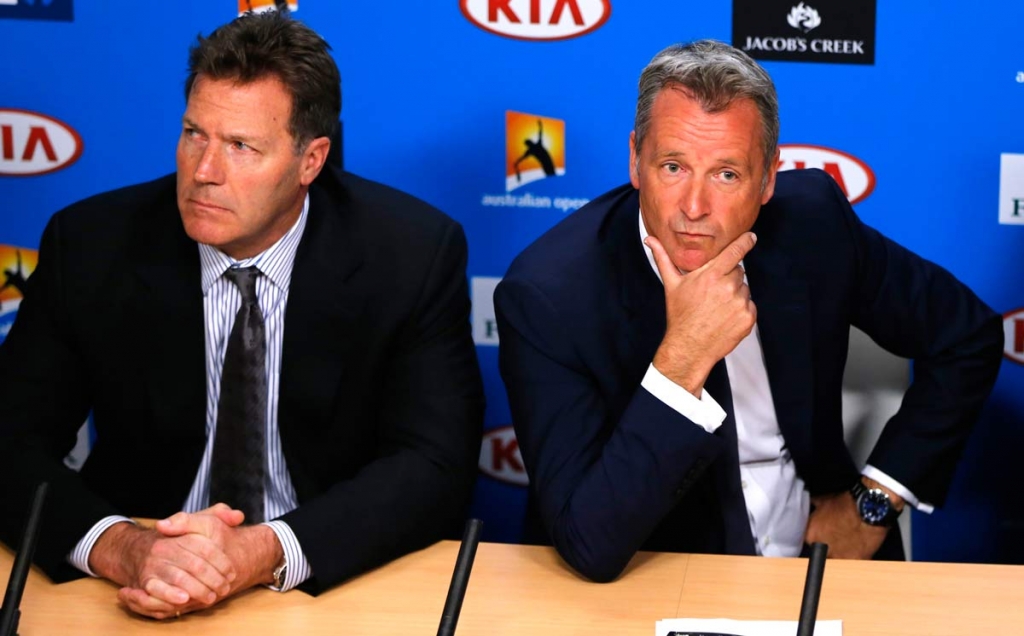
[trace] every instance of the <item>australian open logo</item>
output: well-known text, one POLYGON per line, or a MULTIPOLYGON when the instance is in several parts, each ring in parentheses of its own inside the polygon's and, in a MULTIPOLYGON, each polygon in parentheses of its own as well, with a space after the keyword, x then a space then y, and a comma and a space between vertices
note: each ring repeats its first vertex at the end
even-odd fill
POLYGON ((565 120, 511 111, 506 111, 506 191, 510 192, 529 183, 546 178, 565 175, 565 120), (545 124, 548 130, 545 136, 545 124))
POLYGON ((298 10, 298 0, 238 0, 238 14, 241 15, 249 12, 258 13, 275 10, 285 12, 294 12, 298 10))
POLYGON ((505 123, 505 194, 484 195, 482 205, 490 207, 553 208, 565 213, 574 211, 590 200, 577 197, 551 196, 529 192, 512 193, 527 186, 564 176, 566 172, 566 122, 562 119, 541 115, 511 111, 506 111, 505 123))
POLYGON ((0 284, 0 343, 5 339, 12 326, 23 296, 27 280, 35 268, 38 255, 36 251, 28 249, 5 245, 0 245, 0 274, 2 278, 0 284))

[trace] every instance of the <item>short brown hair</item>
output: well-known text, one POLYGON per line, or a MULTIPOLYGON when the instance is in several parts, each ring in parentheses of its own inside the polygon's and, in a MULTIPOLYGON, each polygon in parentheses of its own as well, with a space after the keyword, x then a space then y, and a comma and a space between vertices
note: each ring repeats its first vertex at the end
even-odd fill
POLYGON ((766 71, 744 52, 727 44, 712 40, 702 40, 683 45, 673 45, 658 53, 641 73, 634 129, 636 151, 640 149, 649 127, 654 101, 661 90, 671 87, 683 88, 688 97, 698 102, 707 114, 722 112, 738 99, 750 99, 759 111, 762 129, 762 148, 766 181, 774 162, 779 138, 778 100, 774 85, 766 71))
POLYGON ((186 103, 198 75, 218 80, 232 79, 241 83, 248 83, 271 76, 278 78, 292 95, 292 108, 288 126, 298 150, 316 137, 332 137, 337 127, 341 106, 340 75, 327 42, 307 26, 278 11, 268 11, 261 13, 247 13, 213 31, 208 37, 199 36, 189 52, 189 73, 185 85, 186 103))

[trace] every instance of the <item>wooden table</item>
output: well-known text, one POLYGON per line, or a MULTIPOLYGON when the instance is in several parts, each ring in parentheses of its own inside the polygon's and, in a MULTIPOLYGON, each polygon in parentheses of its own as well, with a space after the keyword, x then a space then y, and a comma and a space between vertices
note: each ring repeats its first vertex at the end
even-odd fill
MULTIPOLYGON (((640 553, 620 580, 610 584, 587 583, 576 575, 548 548, 483 543, 479 548, 457 631, 458 635, 653 635, 655 620, 674 617, 715 617, 797 620, 807 560, 640 553)), ((21 636, 141 634, 260 634, 281 635, 435 634, 458 549, 457 542, 442 542, 348 582, 315 599, 297 590, 283 595, 257 588, 204 612, 162 622, 136 617, 117 605, 115 585, 99 580, 83 580, 56 586, 33 570, 22 603, 21 636)), ((1024 567, 952 564, 828 561, 818 618, 844 620, 844 635, 1024 635, 1024 567)), ((0 548, 0 581, 10 576, 11 552, 0 548)))

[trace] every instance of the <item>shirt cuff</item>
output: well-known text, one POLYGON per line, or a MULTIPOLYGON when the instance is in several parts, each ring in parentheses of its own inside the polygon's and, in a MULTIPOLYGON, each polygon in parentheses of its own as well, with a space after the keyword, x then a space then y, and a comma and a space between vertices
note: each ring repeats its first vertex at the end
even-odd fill
POLYGON ((286 522, 279 520, 274 520, 262 524, 271 527, 281 544, 284 553, 284 557, 287 568, 284 580, 280 588, 270 585, 269 588, 275 591, 282 592, 288 591, 310 578, 312 574, 311 567, 293 531, 286 522))
POLYGON ((77 544, 68 555, 67 560, 70 564, 91 577, 99 577, 90 568, 88 564, 93 546, 102 534, 113 525, 123 522, 136 524, 131 518, 115 515, 106 517, 97 522, 77 544))
POLYGON ((920 501, 913 493, 900 483, 889 476, 885 473, 870 465, 866 465, 862 471, 862 475, 877 482, 902 497, 906 503, 912 506, 923 513, 931 514, 934 510, 934 506, 930 504, 920 501))
POLYGON ((726 417, 726 413, 707 391, 702 388, 700 399, 669 379, 656 369, 652 362, 649 367, 640 385, 656 398, 706 431, 713 434, 721 425, 726 417))

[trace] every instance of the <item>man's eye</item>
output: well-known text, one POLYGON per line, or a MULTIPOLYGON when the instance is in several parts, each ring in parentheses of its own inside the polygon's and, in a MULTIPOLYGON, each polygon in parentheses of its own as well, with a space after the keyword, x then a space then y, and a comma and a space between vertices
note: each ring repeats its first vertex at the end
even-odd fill
POLYGON ((734 172, 730 171, 725 171, 721 173, 723 180, 729 182, 734 181, 738 179, 738 175, 734 172))
POLYGON ((676 174, 681 170, 680 166, 676 164, 665 164, 664 169, 671 174, 676 174))
POLYGON ((251 147, 245 143, 240 141, 236 141, 231 144, 235 149, 244 151, 251 150, 251 147))

